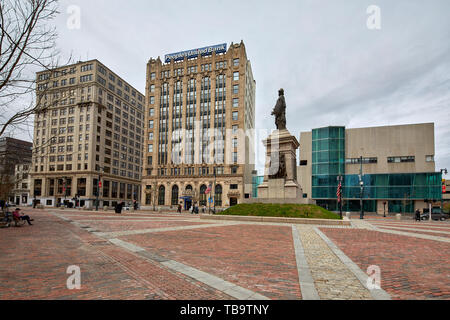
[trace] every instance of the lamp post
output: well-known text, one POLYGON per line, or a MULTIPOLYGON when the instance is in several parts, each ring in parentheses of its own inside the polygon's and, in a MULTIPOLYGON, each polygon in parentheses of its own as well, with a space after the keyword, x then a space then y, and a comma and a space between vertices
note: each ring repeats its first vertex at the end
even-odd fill
POLYGON ((362 177, 362 166, 363 158, 364 157, 360 156, 360 172, 359 176, 360 192, 360 219, 364 219, 363 202, 363 195, 364 183, 362 177))
POLYGON ((216 185, 216 167, 214 167, 214 195, 213 202, 214 200, 213 205, 213 214, 217 213, 216 212, 215 208, 216 200, 215 198, 216 194, 216 189, 215 191, 216 185))
MULTIPOLYGON (((99 196, 101 185, 101 173, 99 173, 98 178, 97 184, 96 201, 96 211, 98 211, 99 203, 99 196)), ((99 167, 100 170, 104 171, 104 168, 103 167, 99 167)))
POLYGON ((386 201, 383 202, 384 210, 384 215, 382 216, 386 217, 386 207, 385 209, 386 205, 386 201))

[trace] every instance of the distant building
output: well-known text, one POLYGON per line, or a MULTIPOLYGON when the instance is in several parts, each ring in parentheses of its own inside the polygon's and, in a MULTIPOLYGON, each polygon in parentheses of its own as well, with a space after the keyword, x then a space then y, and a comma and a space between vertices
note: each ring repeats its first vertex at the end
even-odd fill
POLYGON ((27 163, 15 165, 15 179, 14 188, 12 192, 13 195, 11 201, 14 205, 21 206, 32 205, 32 197, 30 197, 30 181, 31 181, 29 173, 31 166, 31 162, 27 163))
POLYGON ((365 212, 390 213, 410 213, 427 207, 425 200, 440 201, 442 197, 441 184, 441 172, 436 172, 434 159, 435 153, 434 124, 430 123, 418 124, 362 128, 348 129, 336 126, 314 129, 310 132, 302 132, 300 136, 300 165, 298 169, 298 177, 304 193, 304 197, 315 200, 317 204, 331 210, 338 210, 337 199, 336 195, 339 175, 343 175, 343 211, 360 211, 361 186, 359 177, 362 161, 363 203, 363 208, 365 212))
POLYGON ((32 143, 25 141, 8 137, 0 138, 0 200, 7 200, 11 202, 15 202, 13 191, 16 179, 15 174, 15 166, 20 163, 31 162, 32 152, 32 143))
POLYGON ((79 206, 94 207, 98 193, 99 206, 113 206, 119 202, 139 201, 142 169, 142 157, 144 126, 144 96, 115 73, 97 60, 91 60, 37 73, 37 96, 42 108, 35 118, 34 139, 35 148, 32 161, 31 176, 31 187, 32 196, 43 205, 54 206, 63 202, 78 202, 79 206))

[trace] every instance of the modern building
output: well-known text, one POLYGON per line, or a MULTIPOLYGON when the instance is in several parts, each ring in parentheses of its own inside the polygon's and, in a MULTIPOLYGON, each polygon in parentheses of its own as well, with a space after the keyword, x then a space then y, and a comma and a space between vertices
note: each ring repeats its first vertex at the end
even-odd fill
POLYGON ((149 60, 147 67, 146 100, 146 116, 143 189, 142 197, 147 207, 160 206, 175 206, 181 202, 187 210, 196 200, 200 206, 226 207, 239 203, 245 198, 250 198, 252 193, 252 172, 254 168, 254 156, 255 92, 256 83, 253 77, 251 64, 247 56, 244 42, 237 44, 231 44, 229 48, 224 44, 166 55, 164 61, 159 58, 149 60))
POLYGON ((0 200, 7 200, 11 202, 15 202, 13 191, 16 182, 15 169, 16 164, 21 163, 31 162, 32 152, 32 143, 30 142, 8 137, 0 138, 0 200))
POLYGON ((140 200, 140 186, 142 174, 142 157, 144 126, 144 96, 119 76, 96 59, 75 64, 37 73, 37 99, 40 111, 35 115, 34 146, 31 173, 31 194, 41 204, 51 206, 70 201, 82 206, 91 208, 96 204, 97 194, 100 207, 113 206, 118 202, 140 200))
POLYGON ((441 184, 441 172, 436 172, 434 158, 435 154, 434 123, 417 124, 348 129, 342 126, 336 126, 314 129, 310 132, 302 132, 300 136, 300 165, 298 169, 298 177, 306 197, 315 200, 317 204, 331 210, 338 210, 337 196, 338 176, 343 176, 342 183, 343 211, 360 211, 360 202, 363 198, 363 208, 364 212, 391 213, 408 213, 428 207, 426 200, 440 201, 442 197, 441 184))
POLYGON ((29 173, 31 166, 31 158, 29 163, 19 164, 15 165, 15 185, 12 191, 12 197, 10 202, 16 204, 14 205, 21 206, 32 205, 32 197, 30 197, 30 181, 31 181, 29 173))

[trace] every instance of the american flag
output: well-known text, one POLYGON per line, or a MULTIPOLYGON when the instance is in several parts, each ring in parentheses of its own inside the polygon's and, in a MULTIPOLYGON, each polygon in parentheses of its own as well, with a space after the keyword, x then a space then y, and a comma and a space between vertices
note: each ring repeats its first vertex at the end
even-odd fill
POLYGON ((212 187, 210 184, 206 190, 205 189, 205 194, 207 194, 211 192, 212 187))
POLYGON ((336 193, 338 200, 339 203, 341 200, 342 188, 341 181, 340 181, 337 188, 337 193, 336 193))

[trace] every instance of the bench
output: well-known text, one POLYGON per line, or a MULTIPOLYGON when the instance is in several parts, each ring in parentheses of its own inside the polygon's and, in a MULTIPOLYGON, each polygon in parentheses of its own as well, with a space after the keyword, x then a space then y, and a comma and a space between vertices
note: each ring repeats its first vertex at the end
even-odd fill
POLYGON ((17 218, 13 216, 14 226, 16 227, 20 227, 24 225, 25 225, 25 223, 26 221, 19 218, 17 218))

